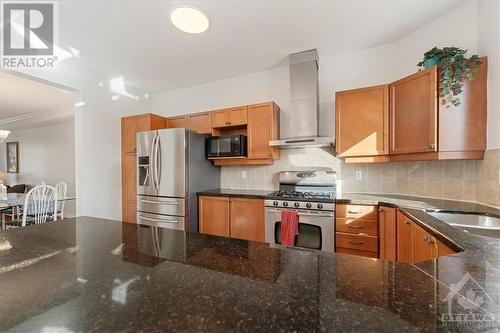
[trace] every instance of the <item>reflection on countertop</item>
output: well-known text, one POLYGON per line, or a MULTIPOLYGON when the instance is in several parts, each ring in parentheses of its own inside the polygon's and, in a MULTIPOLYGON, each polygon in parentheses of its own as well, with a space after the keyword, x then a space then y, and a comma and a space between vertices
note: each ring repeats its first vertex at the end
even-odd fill
MULTIPOLYGON (((479 312, 486 315, 481 323, 491 330, 500 328, 494 316, 500 317, 498 301, 500 297, 500 241, 487 244, 469 243, 465 252, 412 265, 354 256, 303 250, 274 248, 267 244, 137 225, 85 217, 0 232, 0 239, 12 246, 0 252, 0 299, 9 301, 0 301, 0 330, 19 332, 51 330, 72 331, 125 331, 129 332, 204 331, 437 331, 447 327, 446 315, 479 312), (464 308, 463 296, 471 296, 470 289, 485 302, 464 308), (17 267, 8 271, 1 271, 4 266, 17 267), (53 255, 42 260, 32 260, 49 254, 53 255)), ((420 219, 422 211, 407 209, 420 219)))

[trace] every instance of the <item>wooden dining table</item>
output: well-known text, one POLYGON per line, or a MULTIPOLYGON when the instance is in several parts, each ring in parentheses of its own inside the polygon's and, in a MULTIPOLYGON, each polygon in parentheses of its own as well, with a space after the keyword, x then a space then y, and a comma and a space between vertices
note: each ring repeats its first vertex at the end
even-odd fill
MULTIPOLYGON (((24 206, 26 194, 22 193, 7 193, 7 200, 0 200, 0 214, 2 214, 1 225, 1 230, 5 230, 5 217, 3 214, 4 211, 11 209, 21 208, 24 206)), ((76 197, 68 196, 62 198, 58 198, 58 201, 67 201, 76 200, 76 197)))

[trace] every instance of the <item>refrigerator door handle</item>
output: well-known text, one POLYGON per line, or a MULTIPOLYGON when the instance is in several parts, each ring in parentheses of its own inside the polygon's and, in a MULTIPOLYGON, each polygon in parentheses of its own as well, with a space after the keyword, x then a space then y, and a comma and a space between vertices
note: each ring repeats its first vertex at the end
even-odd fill
POLYGON ((158 172, 157 166, 158 168, 158 161, 157 163, 158 156, 157 152, 158 146, 158 139, 159 139, 158 135, 156 135, 153 141, 152 150, 152 164, 153 170, 152 175, 153 173, 153 180, 154 188, 158 193, 159 189, 158 172))
POLYGON ((150 153, 150 166, 151 182, 154 190, 156 191, 155 174, 155 166, 154 155, 154 151, 156 136, 155 136, 151 144, 150 153))
POLYGON ((168 220, 160 219, 150 218, 143 215, 139 215, 140 218, 146 220, 153 222, 173 223, 179 223, 179 221, 177 220, 168 220))
POLYGON ((157 137, 156 146, 156 156, 155 160, 156 166, 157 189, 159 192, 159 190, 161 179, 162 157, 161 154, 161 147, 160 136, 157 137))
POLYGON ((160 201, 148 200, 140 199, 141 202, 146 203, 154 204, 165 205, 179 205, 179 203, 174 201, 160 201))

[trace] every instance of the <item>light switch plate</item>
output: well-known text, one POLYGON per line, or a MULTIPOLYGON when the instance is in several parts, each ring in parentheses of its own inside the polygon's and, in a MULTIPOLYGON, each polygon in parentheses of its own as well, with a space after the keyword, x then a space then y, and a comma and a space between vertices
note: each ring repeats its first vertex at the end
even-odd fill
POLYGON ((356 170, 355 173, 355 180, 362 180, 363 176, 362 171, 360 170, 356 170))
POLYGON ((241 177, 242 179, 246 179, 247 177, 246 171, 242 171, 241 173, 241 177))

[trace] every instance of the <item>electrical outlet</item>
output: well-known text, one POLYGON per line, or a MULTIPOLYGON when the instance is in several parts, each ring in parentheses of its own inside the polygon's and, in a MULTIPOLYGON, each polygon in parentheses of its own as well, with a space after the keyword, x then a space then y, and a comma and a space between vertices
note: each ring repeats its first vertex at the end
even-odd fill
POLYGON ((246 171, 242 171, 241 173, 241 177, 242 179, 246 179, 247 177, 246 171))
POLYGON ((363 172, 360 170, 356 170, 355 173, 355 180, 362 180, 363 176, 363 172))

